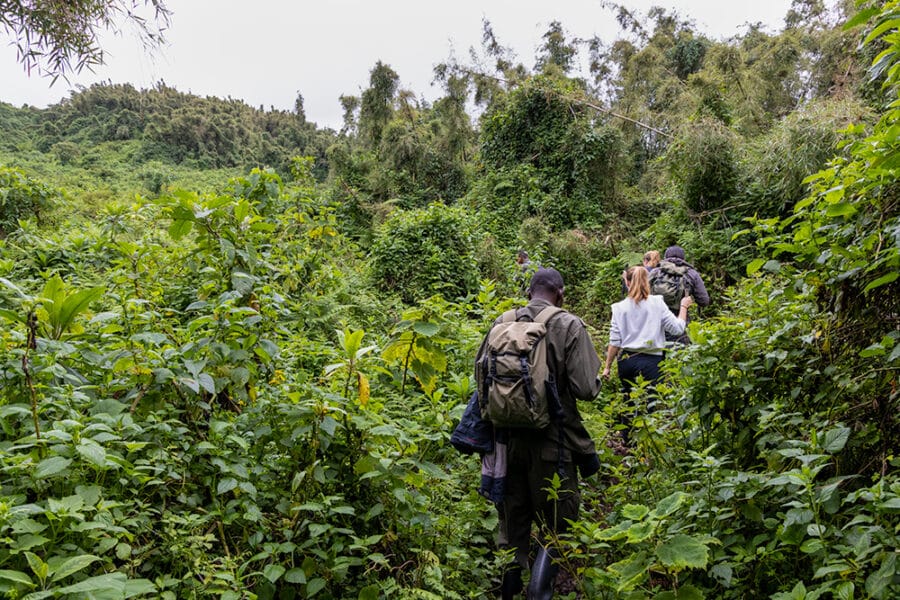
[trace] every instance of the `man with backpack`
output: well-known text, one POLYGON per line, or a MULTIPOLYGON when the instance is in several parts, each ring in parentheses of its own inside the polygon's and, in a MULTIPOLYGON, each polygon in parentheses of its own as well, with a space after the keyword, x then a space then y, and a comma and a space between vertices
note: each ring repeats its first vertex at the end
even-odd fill
MULTIPOLYGON (((702 278, 694 267, 685 261, 685 251, 679 246, 675 245, 670 247, 665 251, 664 258, 650 274, 650 286, 651 294, 663 296, 664 301, 674 315, 678 315, 682 298, 690 296, 699 307, 709 306, 710 299, 702 278)), ((666 341, 684 344, 690 343, 687 331, 680 335, 673 335, 666 332, 666 341)))
MULTIPOLYGON (((527 306, 503 314, 494 324, 480 347, 476 359, 476 380, 483 417, 507 434, 505 494, 498 506, 499 518, 498 545, 515 550, 515 562, 504 575, 501 590, 502 598, 513 598, 523 587, 522 570, 528 567, 532 524, 536 523, 543 533, 564 532, 570 520, 577 520, 580 503, 578 475, 589 476, 600 468, 594 444, 583 423, 575 400, 593 400, 600 391, 600 360, 582 320, 561 309, 564 291, 563 277, 553 268, 538 268, 532 277, 527 294, 529 301, 527 306)), ((529 594, 545 596, 552 583, 554 569, 543 569, 549 562, 546 550, 541 550, 533 568, 529 594)))

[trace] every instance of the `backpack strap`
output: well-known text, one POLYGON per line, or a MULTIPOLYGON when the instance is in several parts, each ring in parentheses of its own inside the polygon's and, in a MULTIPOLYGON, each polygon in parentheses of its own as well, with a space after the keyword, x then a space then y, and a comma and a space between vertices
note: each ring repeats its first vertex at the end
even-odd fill
POLYGON ((546 324, 551 319, 559 313, 564 311, 562 308, 554 306, 549 306, 541 311, 534 320, 535 323, 542 323, 546 324))
POLYGON ((502 314, 500 318, 500 322, 512 322, 517 320, 517 309, 512 309, 507 311, 502 314))

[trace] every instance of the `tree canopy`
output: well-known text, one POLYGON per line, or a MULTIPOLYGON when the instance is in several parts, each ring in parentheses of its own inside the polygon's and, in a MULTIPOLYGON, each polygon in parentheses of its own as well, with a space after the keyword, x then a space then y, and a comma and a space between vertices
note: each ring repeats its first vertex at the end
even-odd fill
POLYGON ((121 31, 126 25, 133 26, 141 42, 148 48, 160 45, 164 40, 163 35, 169 21, 170 13, 163 0, 78 0, 64 1, 6 0, 0 3, 0 26, 14 38, 19 60, 28 73, 34 72, 56 78, 104 63, 104 52, 99 42, 99 34, 105 30, 121 31), (150 17, 143 15, 142 8, 148 8, 152 13, 150 17))

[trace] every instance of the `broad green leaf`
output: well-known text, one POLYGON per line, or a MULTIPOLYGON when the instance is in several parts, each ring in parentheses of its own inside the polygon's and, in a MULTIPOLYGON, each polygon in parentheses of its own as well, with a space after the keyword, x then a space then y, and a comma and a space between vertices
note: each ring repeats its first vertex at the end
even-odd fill
POLYGON ((631 526, 631 522, 626 521, 617 523, 614 527, 598 530, 595 534, 595 538, 599 541, 615 541, 625 539, 627 536, 629 527, 631 526))
POLYGON ((842 581, 836 585, 833 592, 834 596, 837 600, 854 600, 855 584, 850 581, 842 581))
POLYGON ((850 437, 851 429, 847 427, 839 427, 825 431, 822 442, 822 449, 831 454, 835 454, 842 451, 850 437))
POLYGON ((425 321, 417 321, 413 323, 412 328, 415 332, 426 337, 431 337, 438 333, 440 328, 438 324, 425 321))
POLYGON ((30 586, 34 585, 30 577, 25 573, 19 571, 9 570, 0 570, 0 579, 25 584, 30 586))
POLYGON ((900 510, 900 497, 895 496, 883 502, 877 504, 878 508, 882 510, 895 511, 900 510))
POLYGON ((821 567, 817 569, 813 577, 816 578, 820 578, 833 573, 851 572, 853 568, 850 564, 844 561, 840 561, 840 562, 821 567))
POLYGON ((121 560, 127 560, 131 557, 133 550, 132 545, 122 542, 117 544, 115 550, 116 556, 121 560))
POLYGON ((66 469, 72 463, 71 459, 66 458, 59 456, 53 456, 38 463, 35 468, 34 477, 38 479, 49 477, 60 473, 66 469))
POLYGON ((643 505, 626 504, 621 511, 623 518, 635 521, 641 520, 650 512, 649 508, 643 505))
POLYGON ((629 591, 642 582, 648 577, 651 564, 649 559, 646 553, 642 551, 632 555, 621 561, 612 564, 607 567, 608 571, 616 576, 616 590, 619 592, 629 591))
POLYGON ((868 44, 889 31, 900 29, 900 18, 887 18, 874 27, 867 35, 863 43, 868 44))
POLYGON ((27 518, 16 521, 14 521, 12 525, 12 531, 17 534, 22 533, 39 533, 43 531, 47 528, 47 525, 36 521, 30 518, 27 518))
POLYGON ((771 259, 766 261, 762 268, 766 271, 772 273, 776 273, 780 272, 781 266, 781 262, 777 260, 771 259))
POLYGON ((357 600, 377 600, 380 596, 380 590, 378 586, 373 584, 374 585, 369 585, 361 589, 359 594, 357 600))
POLYGON ((202 388, 211 394, 215 394, 216 390, 215 383, 211 375, 207 373, 200 373, 197 377, 197 381, 202 388))
POLYGON ((653 596, 653 600, 704 600, 705 596, 701 590, 691 585, 684 585, 675 590, 668 590, 660 592, 653 596))
POLYGON ((870 358, 878 356, 883 356, 887 352, 883 345, 879 344, 873 344, 867 347, 859 352, 859 356, 862 358, 870 358))
POLYGON ((266 579, 272 583, 275 583, 286 571, 285 567, 279 564, 268 564, 263 570, 263 575, 266 579))
POLYGON ((827 526, 819 524, 809 524, 807 527, 807 534, 812 537, 818 538, 822 538, 826 534, 827 530, 827 526))
POLYGON ((807 539, 801 544, 800 548, 801 552, 808 554, 814 554, 818 552, 824 548, 823 540, 817 539, 807 539))
POLYGON ((106 455, 105 449, 94 441, 83 440, 76 447, 77 452, 86 460, 92 464, 99 467, 103 467, 107 466, 106 455))
POLYGON ((851 216, 857 212, 857 210, 854 205, 849 202, 840 202, 828 205, 825 212, 827 217, 847 217, 851 216))
POLYGON ((31 534, 25 534, 18 537, 13 545, 14 549, 20 552, 41 546, 50 541, 49 539, 41 535, 31 534))
POLYGON ((25 323, 25 317, 14 311, 5 309, 0 309, 0 317, 4 318, 10 321, 22 323, 25 323))
POLYGON ((724 587, 730 587, 733 576, 733 569, 731 565, 719 563, 721 564, 716 564, 710 568, 709 573, 719 581, 724 587))
POLYGON ((308 597, 312 597, 320 591, 325 588, 326 584, 325 580, 321 578, 317 578, 308 582, 306 592, 308 597))
POLYGON ((896 271, 893 271, 882 276, 867 284, 863 290, 864 292, 868 292, 879 287, 889 284, 896 280, 900 276, 900 272, 896 271))
POLYGON ((94 562, 100 560, 99 557, 92 555, 79 555, 68 559, 56 568, 52 574, 51 581, 56 582, 85 568, 94 562))
POLYGON ((860 11, 846 22, 843 26, 844 31, 865 23, 873 16, 879 12, 879 7, 870 7, 860 11))
POLYGON ((896 575, 896 564, 897 558, 896 554, 890 553, 885 559, 877 570, 866 578, 865 587, 868 597, 879 599, 886 598, 884 594, 888 589, 896 575))
POLYGON ((14 292, 20 299, 25 300, 29 299, 30 296, 24 293, 21 289, 6 278, 0 277, 0 283, 14 292))
POLYGON ((178 240, 188 233, 189 233, 193 225, 193 222, 188 220, 175 220, 168 229, 168 233, 174 240, 178 240))
POLYGON ((236 488, 237 486, 237 481, 233 478, 229 477, 222 480, 218 483, 217 488, 217 495, 222 495, 236 488))
POLYGON ((305 571, 302 568, 296 567, 287 571, 284 576, 285 581, 289 583, 298 584, 305 584, 307 580, 305 571))
POLYGON ((196 394, 199 394, 200 390, 200 387, 197 381, 193 379, 185 377, 180 377, 177 381, 184 385, 196 394))
POLYGON ((750 262, 746 267, 746 275, 751 276, 760 270, 767 260, 763 258, 757 258, 750 262))
POLYGON ((123 573, 116 572, 88 578, 80 582, 56 590, 62 594, 91 594, 103 591, 112 591, 124 595, 127 578, 123 573))
POLYGON ((627 538, 629 543, 637 543, 645 540, 652 536, 655 530, 654 522, 649 521, 642 521, 629 526, 627 538))
POLYGON ((671 538, 661 543, 656 550, 656 555, 662 564, 671 569, 680 570, 687 568, 705 568, 708 561, 708 549, 706 545, 697 539, 683 534, 677 534, 671 538))
POLYGON ((128 579, 125 585, 125 599, 137 596, 159 597, 157 588, 152 582, 146 579, 128 579))
POLYGON ((70 328, 75 318, 81 313, 87 310, 90 304, 101 297, 104 292, 104 288, 99 287, 85 290, 80 290, 67 297, 64 301, 57 316, 58 320, 57 326, 63 330, 70 328))
POLYGON ((683 503, 687 499, 688 495, 683 492, 676 492, 664 498, 658 502, 653 512, 659 517, 662 517, 670 515, 678 509, 683 503))
POLYGON ((42 559, 32 552, 24 552, 25 556, 30 568, 37 578, 43 581, 49 576, 49 566, 42 559))

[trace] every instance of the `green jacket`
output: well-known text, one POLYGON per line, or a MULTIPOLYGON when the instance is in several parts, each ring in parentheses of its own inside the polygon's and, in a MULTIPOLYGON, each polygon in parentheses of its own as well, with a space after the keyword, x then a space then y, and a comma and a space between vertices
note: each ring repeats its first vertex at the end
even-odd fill
MULTIPOLYGON (((601 363, 582 320, 568 312, 564 311, 554 316, 547 324, 548 361, 556 379, 563 410, 563 439, 566 449, 579 454, 592 454, 596 453, 594 443, 583 424, 576 400, 592 400, 598 395, 601 385, 598 375, 601 363)), ((552 305, 543 299, 534 299, 526 306, 517 310, 517 316, 520 320, 527 315, 532 321, 545 308, 552 305)), ((547 439, 555 443, 558 438, 557 423, 552 423, 544 433, 547 439)), ((481 358, 488 342, 486 335, 476 357, 476 364, 481 358)))

